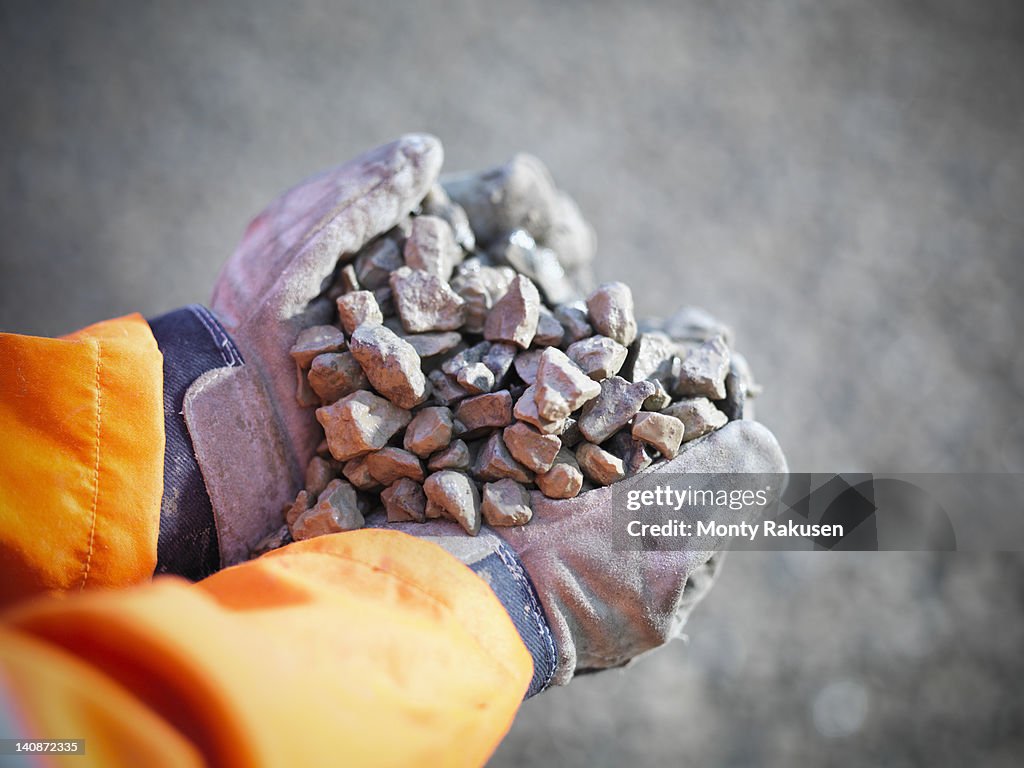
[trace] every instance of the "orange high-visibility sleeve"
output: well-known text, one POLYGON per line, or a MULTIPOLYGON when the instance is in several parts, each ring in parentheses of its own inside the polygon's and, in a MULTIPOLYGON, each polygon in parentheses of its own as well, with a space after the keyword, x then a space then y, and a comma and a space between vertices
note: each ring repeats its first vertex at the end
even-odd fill
POLYGON ((183 749, 173 735, 178 734, 210 764, 223 766, 290 765, 481 765, 509 727, 532 675, 532 660, 506 612, 490 588, 469 569, 436 545, 393 531, 365 530, 331 535, 291 545, 258 559, 223 571, 193 586, 175 577, 159 577, 152 584, 118 592, 85 594, 65 599, 41 598, 8 612, 2 625, 24 641, 1 654, 16 702, 28 702, 25 717, 40 737, 84 738, 105 749, 106 765, 137 764, 115 754, 123 738, 137 752, 139 741, 149 739, 147 749, 183 749), (44 691, 26 656, 59 655, 63 682, 44 691), (85 678, 102 674, 105 683, 93 686, 89 706, 104 710, 76 722, 67 698, 84 698, 85 678))
POLYGON ((140 315, 101 322, 60 340, 0 333, 0 605, 40 591, 122 586, 150 579, 155 567, 163 477, 164 429, 162 395, 162 358, 148 325, 140 315))

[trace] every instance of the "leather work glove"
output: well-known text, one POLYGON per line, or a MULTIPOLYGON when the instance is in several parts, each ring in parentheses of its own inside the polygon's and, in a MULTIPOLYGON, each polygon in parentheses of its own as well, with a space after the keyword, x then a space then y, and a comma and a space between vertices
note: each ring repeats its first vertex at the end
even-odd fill
POLYGON ((282 195, 252 221, 235 253, 224 266, 214 288, 211 308, 237 346, 246 364, 207 371, 192 384, 184 399, 184 415, 213 509, 223 567, 245 560, 254 544, 279 524, 280 511, 302 486, 304 470, 322 436, 313 411, 297 404, 295 364, 288 353, 301 330, 329 321, 333 305, 323 294, 342 255, 354 253, 369 241, 392 228, 418 205, 438 177, 443 155, 440 143, 429 135, 408 135, 310 179, 282 195))
MULTIPOLYGON (((302 329, 329 322, 333 307, 326 295, 340 255, 353 253, 411 213, 435 183, 442 163, 442 145, 432 137, 412 134, 313 179, 283 195, 254 220, 218 279, 211 308, 237 343, 246 365, 212 370, 195 381, 185 400, 185 416, 213 505, 224 566, 242 560, 263 536, 280 525, 280 511, 303 485, 303 470, 323 436, 312 410, 296 403, 295 365, 288 352, 302 329)), ((373 516, 367 522, 432 540, 476 570, 499 595, 535 658, 535 676, 530 692, 568 682, 576 672, 617 667, 679 635, 690 612, 712 585, 722 558, 713 551, 617 551, 613 545, 613 488, 604 486, 565 501, 532 494, 533 519, 525 526, 483 530, 472 538, 452 521, 388 524, 373 516), (527 596, 523 601, 509 598, 507 585, 527 596)), ((676 457, 646 471, 653 474, 728 473, 770 474, 786 472, 786 461, 772 433, 757 422, 740 420, 685 445, 676 457)), ((580 261, 571 265, 575 280, 586 282, 580 261)))

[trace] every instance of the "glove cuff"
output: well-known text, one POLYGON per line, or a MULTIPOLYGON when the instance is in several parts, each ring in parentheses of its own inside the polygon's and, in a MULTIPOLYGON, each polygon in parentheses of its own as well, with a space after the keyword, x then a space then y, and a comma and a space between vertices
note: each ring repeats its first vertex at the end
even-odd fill
POLYGON ((183 414, 183 406, 187 389, 203 374, 215 368, 242 366, 243 359, 234 343, 209 311, 200 305, 190 305, 147 320, 163 357, 163 396, 165 429, 164 486, 161 507, 156 573, 177 574, 193 580, 204 578, 219 569, 220 554, 212 507, 183 414))

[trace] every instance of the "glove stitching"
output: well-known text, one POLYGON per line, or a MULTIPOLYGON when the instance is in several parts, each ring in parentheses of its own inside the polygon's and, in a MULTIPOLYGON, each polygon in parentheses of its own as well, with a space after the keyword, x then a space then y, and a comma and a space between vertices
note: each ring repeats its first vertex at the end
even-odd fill
POLYGON ((185 308, 197 317, 209 333, 222 357, 226 367, 240 367, 244 362, 241 354, 229 336, 220 329, 219 324, 209 311, 201 305, 192 304, 185 308))

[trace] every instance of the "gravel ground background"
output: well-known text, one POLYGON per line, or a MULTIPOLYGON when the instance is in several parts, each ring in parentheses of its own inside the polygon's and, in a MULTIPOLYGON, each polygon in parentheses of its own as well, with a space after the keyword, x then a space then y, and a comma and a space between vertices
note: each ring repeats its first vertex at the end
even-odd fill
MULTIPOLYGON (((484 167, 525 148, 543 158, 599 230, 598 276, 628 280, 647 314, 667 314, 680 302, 699 304, 730 321, 765 389, 758 416, 776 431, 795 469, 825 471, 1024 471, 1024 358, 1019 349, 1024 262, 1024 6, 1015 2, 805 2, 484 4, 467 1, 436 3, 0 3, 0 330, 56 335, 100 318, 135 310, 152 314, 207 297, 213 278, 251 216, 284 186, 408 130, 431 130, 446 143, 448 169, 484 167)), ((1021 555, 750 553, 732 556, 719 585, 689 626, 691 637, 625 671, 590 677, 526 703, 493 765, 1018 765, 1024 753, 1024 705, 1017 683, 1024 675, 1024 559, 1021 555)))

